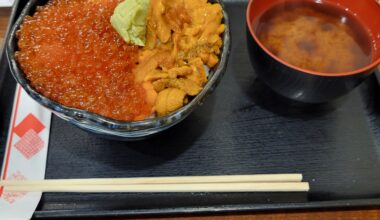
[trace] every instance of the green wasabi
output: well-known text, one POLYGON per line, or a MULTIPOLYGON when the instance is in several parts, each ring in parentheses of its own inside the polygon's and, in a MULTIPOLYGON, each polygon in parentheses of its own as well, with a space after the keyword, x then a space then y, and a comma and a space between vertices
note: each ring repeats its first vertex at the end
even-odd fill
POLYGON ((114 11, 114 14, 111 16, 110 21, 115 30, 119 33, 126 42, 140 46, 145 46, 146 36, 146 27, 147 17, 149 5, 149 0, 126 0, 118 4, 114 11))

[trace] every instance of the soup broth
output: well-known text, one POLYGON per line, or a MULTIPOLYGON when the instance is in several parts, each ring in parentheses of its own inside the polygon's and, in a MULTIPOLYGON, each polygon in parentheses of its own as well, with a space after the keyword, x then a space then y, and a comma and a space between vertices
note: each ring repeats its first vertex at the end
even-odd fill
POLYGON ((339 73, 353 71, 366 66, 372 61, 372 48, 370 34, 356 18, 356 17, 343 9, 326 3, 321 4, 308 1, 289 1, 286 3, 281 3, 277 4, 265 12, 257 21, 255 25, 255 32, 262 44, 272 53, 279 58, 295 66, 309 70, 326 73, 339 73))

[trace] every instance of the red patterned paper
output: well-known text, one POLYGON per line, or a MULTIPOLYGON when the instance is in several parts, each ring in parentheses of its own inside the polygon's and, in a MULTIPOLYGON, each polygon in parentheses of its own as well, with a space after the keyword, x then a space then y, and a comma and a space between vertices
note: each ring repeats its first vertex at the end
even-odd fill
MULTIPOLYGON (((49 133, 51 121, 51 113, 48 109, 44 108, 37 103, 22 89, 20 85, 17 85, 12 114, 9 127, 8 136, 4 157, 1 175, 1 180, 19 179, 20 180, 27 178, 28 179, 40 180, 44 179, 46 165, 48 142, 49 144, 49 133)), ((7 192, 6 187, 0 187, 0 220, 17 219, 31 219, 34 212, 41 198, 42 192, 27 193, 23 192, 7 192)))
POLYGON ((14 129, 14 132, 20 137, 25 136, 23 135, 31 129, 32 129, 37 133, 41 132, 45 127, 40 121, 40 120, 36 118, 33 114, 29 113, 14 129))
MULTIPOLYGON (((15 202, 17 199, 18 198, 22 197, 27 194, 25 193, 27 192, 7 192, 5 187, 5 192, 3 194, 2 198, 6 201, 11 204, 15 202)), ((24 177, 20 171, 17 171, 11 175, 8 179, 9 180, 26 180, 25 175, 24 177)))
POLYGON ((15 143, 14 147, 24 156, 28 159, 32 158, 35 155, 42 150, 44 146, 44 142, 35 131, 36 130, 31 129, 23 135, 19 141, 15 143))

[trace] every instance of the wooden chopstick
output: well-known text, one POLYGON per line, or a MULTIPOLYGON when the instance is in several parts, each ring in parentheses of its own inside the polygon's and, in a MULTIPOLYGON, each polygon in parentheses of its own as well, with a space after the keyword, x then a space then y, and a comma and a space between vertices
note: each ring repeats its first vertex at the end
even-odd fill
POLYGON ((0 181, 0 186, 4 186, 4 191, 31 192, 300 192, 309 190, 309 184, 302 181, 302 174, 258 174, 256 175, 236 175, 214 176, 192 176, 170 177, 150 177, 128 178, 106 178, 84 179, 64 179, 42 180, 27 180, 17 181, 13 180, 5 181, 0 181))
POLYGON ((212 176, 187 176, 165 177, 149 177, 127 178, 104 178, 82 179, 65 179, 43 180, 34 180, 16 181, 14 180, 0 181, 0 186, 8 186, 31 185, 65 185, 119 185, 142 184, 170 184, 183 183, 181 184, 190 183, 241 183, 264 182, 301 182, 303 178, 302 174, 258 174, 254 175, 234 175, 212 176))
POLYGON ((255 183, 204 183, 182 184, 153 184, 131 185, 21 185, 5 186, 4 190, 9 192, 13 191, 22 192, 94 192, 98 193, 103 192, 305 192, 309 190, 309 184, 306 182, 272 182, 268 183, 262 182, 257 182, 255 183))

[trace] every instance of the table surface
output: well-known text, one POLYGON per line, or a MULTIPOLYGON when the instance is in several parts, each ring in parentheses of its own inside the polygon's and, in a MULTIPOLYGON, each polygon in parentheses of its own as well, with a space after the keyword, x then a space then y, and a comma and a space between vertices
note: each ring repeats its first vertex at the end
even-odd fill
MULTIPOLYGON (((267 219, 274 220, 278 219, 285 220, 289 220, 322 219, 326 220, 333 219, 367 219, 380 220, 380 207, 376 208, 370 209, 340 210, 327 210, 309 211, 305 210, 301 211, 267 212, 250 213, 242 214, 233 214, 235 213, 219 215, 201 216, 200 215, 194 216, 163 216, 155 218, 139 218, 142 219, 148 220, 151 219, 166 219, 201 220, 211 220, 216 219, 221 220, 250 219, 254 220, 259 219, 267 219)), ((9 17, 11 12, 10 8, 0 8, 0 42, 2 46, 4 39, 9 17)))

